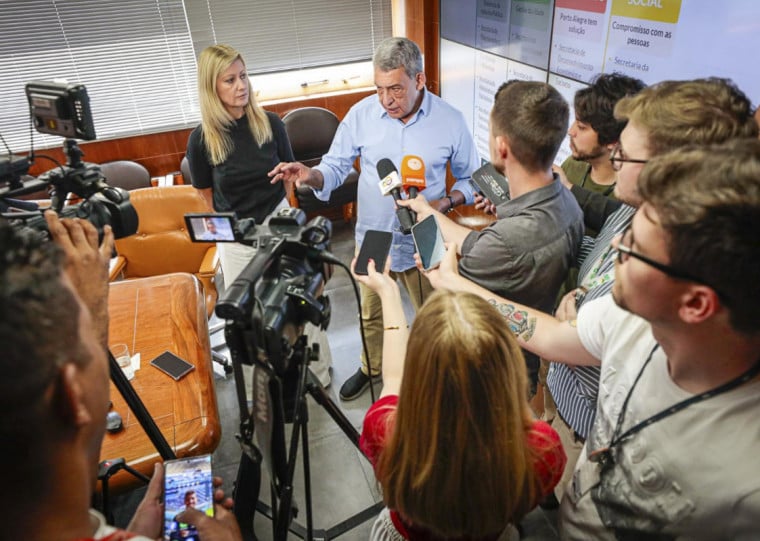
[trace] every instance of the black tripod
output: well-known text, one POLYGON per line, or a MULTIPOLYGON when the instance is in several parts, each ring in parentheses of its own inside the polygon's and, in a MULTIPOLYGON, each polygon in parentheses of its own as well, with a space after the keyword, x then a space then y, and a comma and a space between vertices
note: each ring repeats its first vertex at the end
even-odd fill
MULTIPOLYGON (((235 495, 235 513, 245 539, 254 541, 253 522, 254 512, 258 511, 272 520, 274 541, 286 541, 288 530, 302 539, 333 539, 376 516, 384 505, 379 502, 330 528, 315 530, 313 524, 308 436, 307 426, 309 417, 306 397, 307 393, 324 409, 358 449, 359 433, 324 390, 319 381, 307 365, 318 358, 319 350, 306 347, 306 336, 299 336, 293 350, 293 369, 283 376, 277 376, 268 363, 256 358, 253 380, 254 405, 251 412, 247 406, 241 363, 233 362, 241 414, 241 432, 238 436, 243 450, 235 495), (301 439, 306 511, 306 527, 294 522, 293 487, 299 439, 301 439), (259 470, 263 455, 253 443, 255 425, 259 446, 264 452, 264 461, 271 473, 271 507, 257 500, 260 481, 259 470), (293 424, 290 441, 286 448, 284 426, 285 422, 293 424)), ((240 361, 240 353, 249 351, 234 326, 228 326, 227 341, 235 361, 240 361)))
MULTIPOLYGON (((176 458, 176 455, 157 426, 111 352, 109 350, 109 367, 111 380, 124 399, 128 407, 133 413, 164 461, 176 458)), ((102 511, 111 524, 113 519, 110 509, 109 500, 109 479, 119 471, 123 469, 139 479, 147 483, 150 479, 138 471, 127 465, 123 458, 116 458, 103 461, 99 466, 98 477, 102 486, 102 511)))

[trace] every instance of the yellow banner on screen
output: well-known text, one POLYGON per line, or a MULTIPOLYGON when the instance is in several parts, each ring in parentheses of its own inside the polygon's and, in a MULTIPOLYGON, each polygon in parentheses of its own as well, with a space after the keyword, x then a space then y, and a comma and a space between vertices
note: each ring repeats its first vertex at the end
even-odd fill
POLYGON ((612 0, 611 16, 620 16, 661 22, 666 23, 677 23, 680 15, 681 0, 612 0))

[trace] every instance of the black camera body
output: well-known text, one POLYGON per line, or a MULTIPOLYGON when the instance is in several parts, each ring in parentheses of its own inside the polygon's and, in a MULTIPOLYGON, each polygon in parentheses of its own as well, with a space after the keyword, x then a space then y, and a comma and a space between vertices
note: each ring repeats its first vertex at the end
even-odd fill
MULTIPOLYGON (((80 162, 78 167, 63 166, 46 172, 23 188, 16 190, 0 190, 0 198, 9 207, 22 206, 24 202, 10 200, 14 196, 49 187, 51 198, 51 207, 62 217, 77 217, 91 222, 96 228, 101 239, 104 225, 111 225, 115 238, 121 238, 135 234, 138 226, 138 215, 129 200, 128 191, 107 184, 97 165, 80 162), (70 192, 83 199, 80 203, 65 206, 65 200, 70 192)), ((1 215, 17 226, 29 228, 44 236, 48 235, 46 220, 38 210, 29 212, 8 212, 1 215)))
POLYGON ((268 366, 281 377, 291 368, 294 345, 305 323, 309 322, 324 329, 328 326, 331 314, 329 298, 320 293, 329 275, 326 264, 333 259, 327 250, 332 230, 332 223, 324 217, 317 217, 305 224, 305 211, 295 208, 286 208, 270 218, 267 225, 251 226, 251 222, 243 220, 235 223, 236 240, 256 248, 256 254, 236 279, 228 285, 222 297, 217 302, 214 313, 227 321, 226 333, 234 343, 234 335, 241 330, 246 337, 237 347, 231 346, 232 353, 241 348, 248 353, 238 360, 246 364, 251 364, 265 356, 268 366))
MULTIPOLYGON (((64 151, 69 161, 31 180, 20 181, 20 174, 25 173, 28 167, 14 166, 7 180, 9 186, 0 188, 0 207, 3 211, 2 216, 18 227, 26 227, 44 236, 48 236, 47 225, 40 211, 24 212, 4 212, 9 209, 32 210, 36 205, 10 199, 17 196, 48 189, 51 197, 51 208, 64 217, 76 217, 89 220, 96 228, 101 239, 104 225, 111 225, 115 238, 120 238, 135 234, 138 226, 138 216, 129 201, 128 191, 107 185, 99 166, 81 161, 83 154, 75 139, 69 138, 64 140, 64 151), (80 203, 64 206, 70 192, 84 200, 80 203)), ((83 85, 75 85, 60 81, 34 81, 26 84, 26 92, 34 125, 38 132, 90 140, 95 139, 95 132, 86 89, 83 85)), ((24 161, 12 156, 8 160, 14 163, 24 161)))
MULTIPOLYGON (((94 225, 102 241, 103 226, 110 225, 116 239, 121 238, 134 234, 137 228, 138 218, 135 210, 129 201, 129 194, 123 188, 109 187, 102 192, 93 195, 81 202, 74 205, 65 206, 58 211, 60 218, 78 218, 86 220, 94 225)), ((39 211, 18 212, 2 214, 15 225, 28 228, 42 235, 48 236, 47 223, 39 211)))

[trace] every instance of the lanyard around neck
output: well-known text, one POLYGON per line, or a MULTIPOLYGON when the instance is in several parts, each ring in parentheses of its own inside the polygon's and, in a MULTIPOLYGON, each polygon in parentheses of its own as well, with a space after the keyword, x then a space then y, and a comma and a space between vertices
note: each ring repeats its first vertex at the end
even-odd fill
POLYGON ((622 428, 630 399, 645 369, 652 359, 655 351, 659 348, 659 344, 655 344, 634 381, 625 399, 608 447, 596 450, 590 453, 589 459, 596 462, 604 461, 610 458, 609 454, 611 449, 645 428, 670 416, 694 404, 727 392, 749 381, 760 373, 760 360, 743 373, 729 381, 723 384, 683 400, 638 423, 621 434, 622 428))

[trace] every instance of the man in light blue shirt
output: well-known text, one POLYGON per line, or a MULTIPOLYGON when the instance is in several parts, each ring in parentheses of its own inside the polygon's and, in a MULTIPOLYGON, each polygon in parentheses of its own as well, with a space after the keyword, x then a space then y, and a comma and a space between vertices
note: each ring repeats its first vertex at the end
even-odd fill
MULTIPOLYGON (((426 90, 421 54, 416 44, 405 38, 388 38, 378 46, 373 59, 377 98, 370 96, 354 105, 340 124, 330 149, 319 165, 311 169, 298 162, 278 164, 270 173, 273 182, 284 180, 311 187, 319 199, 327 201, 331 192, 341 184, 358 156, 361 164, 358 192, 358 213, 355 242, 360 246, 368 229, 394 232, 390 256, 392 275, 404 284, 416 309, 432 290, 426 278, 416 270, 413 258, 414 246, 411 236, 401 233, 392 196, 384 197, 380 189, 376 163, 384 158, 390 159, 399 169, 404 155, 421 156, 425 166, 426 189, 422 192, 437 210, 445 213, 455 206, 471 202, 473 194, 469 175, 481 164, 475 145, 461 112, 426 90), (446 194, 446 168, 448 162, 456 180, 450 191, 446 194)), ((362 317, 371 364, 371 371, 363 354, 361 369, 345 382, 340 392, 342 400, 350 400, 359 397, 369 384, 369 374, 379 375, 381 370, 383 323, 379 297, 362 285, 362 317)))

